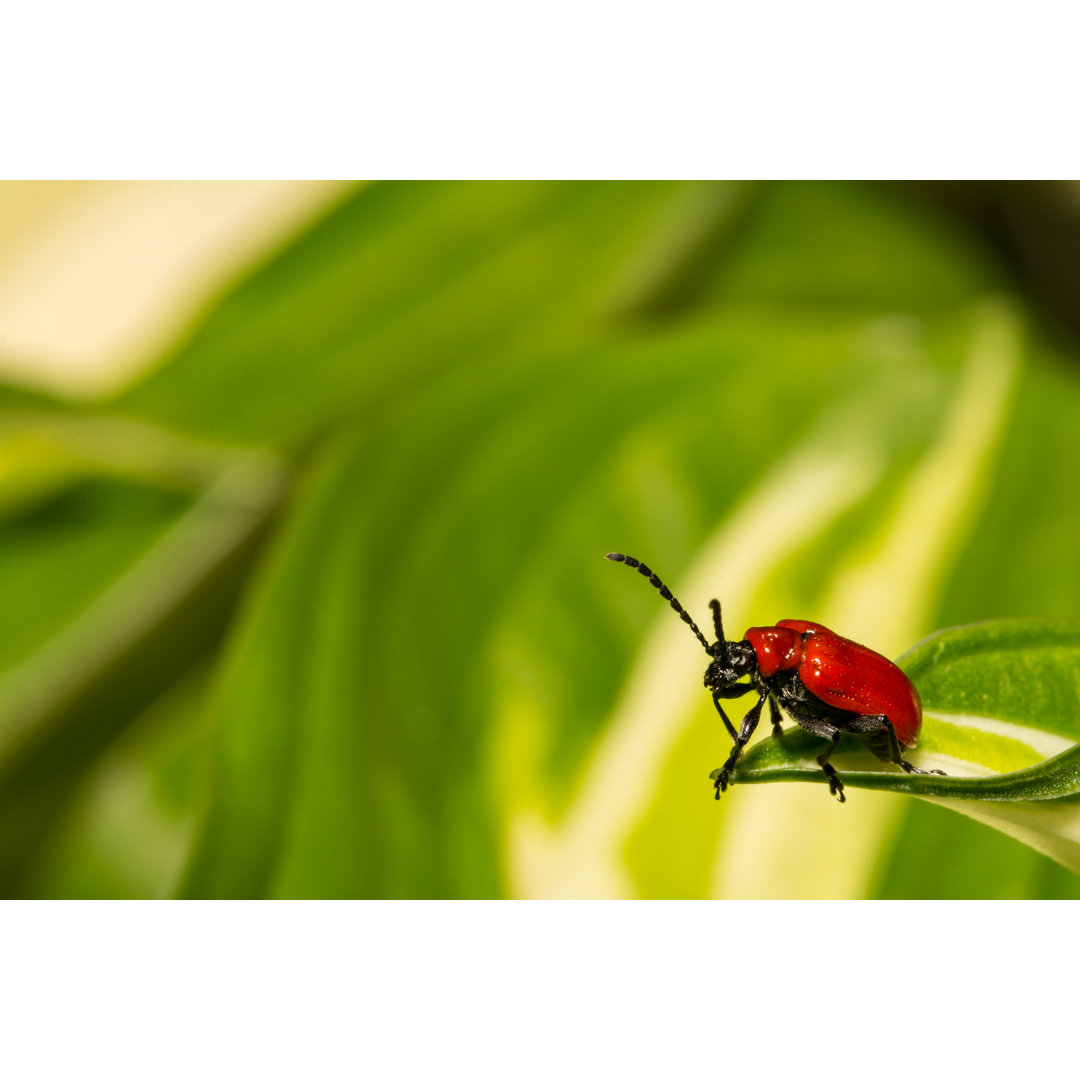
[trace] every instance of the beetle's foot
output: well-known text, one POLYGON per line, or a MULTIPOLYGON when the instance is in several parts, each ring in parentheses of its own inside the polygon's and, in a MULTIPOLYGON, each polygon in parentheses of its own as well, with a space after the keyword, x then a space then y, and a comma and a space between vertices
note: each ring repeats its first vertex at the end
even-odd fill
POLYGON ((710 778, 714 781, 715 797, 719 801, 720 794, 726 790, 730 782, 730 772, 728 766, 726 766, 713 770, 710 774, 710 778))
POLYGON ((830 794, 836 796, 841 804, 847 801, 844 793, 844 786, 833 767, 828 764, 824 764, 823 769, 828 780, 829 786, 830 794))
POLYGON ((783 730, 780 724, 774 721, 772 729, 772 737, 776 738, 780 738, 783 734, 783 730))
POLYGON ((732 774, 739 759, 743 748, 743 743, 736 743, 729 757, 723 766, 715 770, 710 774, 710 778, 714 780, 714 786, 716 793, 715 799, 719 799, 721 793, 725 791, 732 782, 732 774))

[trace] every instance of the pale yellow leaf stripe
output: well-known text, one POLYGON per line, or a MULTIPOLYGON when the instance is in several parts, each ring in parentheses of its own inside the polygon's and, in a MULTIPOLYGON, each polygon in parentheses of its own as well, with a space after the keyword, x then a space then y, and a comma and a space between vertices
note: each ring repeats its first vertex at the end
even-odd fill
MULTIPOLYGON (((926 623, 938 598, 942 577, 953 563, 983 501, 990 466, 1003 432, 1020 358, 1017 326, 1007 307, 992 302, 980 310, 955 403, 937 439, 901 488, 893 508, 862 558, 850 561, 837 573, 826 594, 819 620, 894 656, 931 629, 926 623)), ((772 785, 742 790, 729 808, 716 859, 711 894, 717 897, 764 898, 778 897, 837 898, 862 896, 874 872, 881 847, 897 824, 903 803, 886 793, 858 792, 858 809, 829 802, 811 785, 772 785)), ((953 760, 919 752, 914 757, 922 766, 950 769, 953 760)))

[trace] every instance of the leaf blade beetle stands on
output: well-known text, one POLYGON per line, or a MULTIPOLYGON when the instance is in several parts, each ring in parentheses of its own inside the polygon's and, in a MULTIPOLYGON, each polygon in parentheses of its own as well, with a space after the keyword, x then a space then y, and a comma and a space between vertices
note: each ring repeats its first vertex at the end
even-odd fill
POLYGON ((828 781, 830 792, 844 802, 844 786, 828 759, 838 745, 841 733, 855 734, 879 759, 897 764, 908 773, 945 775, 938 770, 921 770, 905 760, 901 747, 914 748, 921 725, 922 713, 918 692, 904 673, 887 658, 818 624, 803 620, 782 620, 772 627, 750 627, 740 642, 725 640, 719 600, 710 601, 717 641, 710 643, 672 593, 649 567, 630 556, 610 552, 605 558, 622 563, 642 574, 688 625, 711 659, 704 673, 704 684, 734 744, 726 763, 711 773, 717 800, 731 781, 731 774, 743 750, 757 728, 765 703, 769 701, 774 737, 780 734, 781 709, 804 729, 829 741, 828 747, 816 758, 828 781), (720 702, 751 693, 759 695, 736 731, 720 702))

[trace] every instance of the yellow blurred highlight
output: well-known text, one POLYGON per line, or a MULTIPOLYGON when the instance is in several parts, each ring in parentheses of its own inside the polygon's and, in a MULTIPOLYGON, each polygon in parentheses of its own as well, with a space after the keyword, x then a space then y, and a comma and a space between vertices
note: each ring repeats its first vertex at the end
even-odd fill
POLYGON ((340 182, 254 181, 198 182, 0 182, 0 375, 65 394, 88 395, 106 392, 123 384, 176 340, 199 312, 229 281, 284 241, 346 189, 340 182))
POLYGON ((1020 352, 1016 319, 1005 305, 990 302, 978 311, 973 339, 953 408, 937 441, 914 470, 895 503, 895 509, 860 562, 853 561, 837 577, 822 621, 844 628, 843 633, 889 655, 898 655, 928 631, 926 601, 940 594, 940 582, 969 533, 986 493, 991 463, 1008 417, 1010 394, 1019 370, 1020 352))

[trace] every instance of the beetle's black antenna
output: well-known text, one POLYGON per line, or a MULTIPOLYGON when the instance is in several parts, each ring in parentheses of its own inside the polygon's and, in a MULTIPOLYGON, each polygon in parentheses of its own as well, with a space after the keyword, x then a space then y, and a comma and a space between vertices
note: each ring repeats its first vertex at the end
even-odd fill
POLYGON ((726 639, 724 635, 722 624, 721 607, 720 603, 716 598, 709 602, 713 615, 714 627, 717 638, 718 647, 717 657, 726 664, 728 660, 728 652, 726 639))
POLYGON ((709 655, 713 655, 713 648, 689 615, 660 579, 648 566, 634 558, 620 553, 609 553, 604 557, 615 562, 623 563, 636 570, 648 579, 661 595, 689 626, 709 655))

